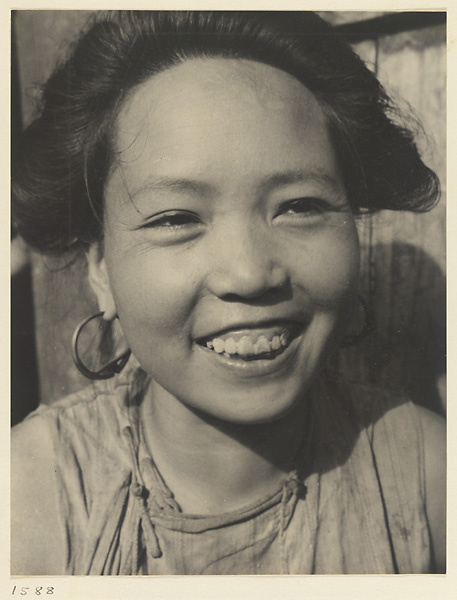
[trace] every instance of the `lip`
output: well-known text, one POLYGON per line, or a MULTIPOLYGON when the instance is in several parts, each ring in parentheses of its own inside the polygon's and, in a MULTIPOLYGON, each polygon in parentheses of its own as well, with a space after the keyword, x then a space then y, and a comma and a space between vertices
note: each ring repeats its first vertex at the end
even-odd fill
POLYGON ((304 333, 303 325, 300 330, 291 340, 288 346, 281 352, 267 358, 259 358, 252 360, 245 360, 220 354, 198 343, 196 345, 197 351, 202 352, 205 358, 215 368, 226 370, 227 372, 235 374, 239 377, 244 377, 248 378, 270 376, 281 374, 287 372, 292 366, 293 359, 299 349, 304 333))

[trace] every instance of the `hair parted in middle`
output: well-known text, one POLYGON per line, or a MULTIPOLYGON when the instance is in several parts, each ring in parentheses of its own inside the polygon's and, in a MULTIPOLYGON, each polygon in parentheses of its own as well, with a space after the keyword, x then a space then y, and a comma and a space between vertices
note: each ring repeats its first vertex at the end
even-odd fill
POLYGON ((119 11, 95 13, 63 64, 59 66, 43 88, 40 114, 27 129, 13 158, 13 219, 20 233, 31 246, 43 252, 63 252, 76 245, 84 246, 103 239, 103 198, 105 182, 116 162, 114 139, 118 112, 132 89, 154 75, 190 59, 217 57, 254 60, 280 69, 296 78, 314 94, 325 113, 342 172, 348 198, 354 213, 384 209, 422 211, 431 208, 439 197, 439 183, 435 174, 422 162, 410 131, 401 125, 389 98, 376 78, 341 36, 318 16, 309 12, 194 11, 119 11))

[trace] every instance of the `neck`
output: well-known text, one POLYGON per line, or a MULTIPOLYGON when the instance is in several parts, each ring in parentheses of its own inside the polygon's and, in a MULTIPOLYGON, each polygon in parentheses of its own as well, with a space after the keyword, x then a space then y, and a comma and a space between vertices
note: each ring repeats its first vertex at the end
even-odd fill
POLYGON ((158 385, 153 383, 145 398, 142 416, 146 440, 157 467, 184 512, 196 514, 215 514, 244 507, 277 490, 294 466, 295 459, 303 441, 308 416, 307 403, 303 401, 291 412, 274 422, 251 425, 229 423, 199 412, 186 406, 158 385))

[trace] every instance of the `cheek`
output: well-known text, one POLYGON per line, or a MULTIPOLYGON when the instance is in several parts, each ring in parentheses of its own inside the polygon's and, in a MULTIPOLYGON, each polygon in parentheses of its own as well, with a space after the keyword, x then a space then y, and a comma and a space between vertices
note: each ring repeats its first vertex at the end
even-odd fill
POLYGON ((151 253, 146 252, 142 255, 137 255, 132 259, 116 255, 108 263, 113 294, 126 337, 136 341, 140 340, 151 348, 160 337, 168 333, 182 330, 183 325, 187 322, 193 297, 190 293, 191 285, 188 274, 180 269, 178 263, 171 266, 151 253))
POLYGON ((357 292, 359 279, 360 259, 359 241, 355 226, 352 222, 340 227, 334 228, 304 250, 305 259, 302 261, 300 278, 304 287, 316 306, 331 309, 340 309, 345 311, 352 302, 357 292))

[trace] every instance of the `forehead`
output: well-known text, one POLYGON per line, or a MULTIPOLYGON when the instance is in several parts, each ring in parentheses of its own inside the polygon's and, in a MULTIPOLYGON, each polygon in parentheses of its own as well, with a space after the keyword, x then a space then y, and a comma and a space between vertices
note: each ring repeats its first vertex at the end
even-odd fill
POLYGON ((246 60, 212 58, 189 60, 152 77, 133 90, 121 109, 117 119, 115 144, 120 164, 127 180, 137 178, 154 171, 168 175, 168 171, 182 170, 182 175, 199 171, 203 173, 207 167, 220 167, 219 174, 231 177, 234 171, 250 172, 254 176, 260 171, 281 166, 288 169, 311 168, 321 171, 335 171, 337 167, 324 113, 314 95, 291 75, 268 65, 246 60))

